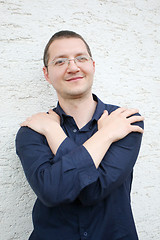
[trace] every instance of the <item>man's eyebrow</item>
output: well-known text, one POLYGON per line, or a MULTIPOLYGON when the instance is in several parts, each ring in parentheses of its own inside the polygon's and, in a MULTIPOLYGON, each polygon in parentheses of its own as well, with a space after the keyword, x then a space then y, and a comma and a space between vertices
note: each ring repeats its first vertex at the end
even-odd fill
MULTIPOLYGON (((52 60, 53 62, 55 59, 62 58, 68 58, 68 55, 66 54, 63 54, 55 56, 52 60)), ((82 55, 86 55, 89 53, 83 52, 78 52, 80 53, 76 53, 75 56, 75 57, 78 56, 82 55)))
POLYGON ((67 58, 67 55, 58 55, 54 57, 53 60, 60 58, 67 58))

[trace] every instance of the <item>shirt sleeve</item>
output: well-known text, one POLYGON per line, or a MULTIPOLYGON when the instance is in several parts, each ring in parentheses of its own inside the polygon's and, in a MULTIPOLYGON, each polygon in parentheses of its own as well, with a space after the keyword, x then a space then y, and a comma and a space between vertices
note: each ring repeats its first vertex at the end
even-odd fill
POLYGON ((30 185, 37 196, 45 205, 50 207, 55 206, 61 203, 66 203, 74 201, 79 194, 82 189, 96 181, 98 177, 98 173, 92 160, 92 159, 86 149, 82 146, 78 146, 68 137, 63 141, 58 150, 56 155, 54 156, 50 149, 44 136, 38 133, 27 127, 22 127, 18 132, 16 138, 16 152, 20 159, 27 179, 30 185))
MULTIPOLYGON (((103 159, 98 169, 98 173, 99 175, 97 181, 93 183, 89 186, 82 190, 79 196, 80 201, 85 205, 91 205, 105 198, 111 194, 115 189, 119 187, 128 179, 132 180, 132 174, 133 168, 139 153, 141 143, 142 133, 132 132, 124 138, 112 144, 103 159)), ((143 121, 135 124, 143 128, 144 128, 143 121)))

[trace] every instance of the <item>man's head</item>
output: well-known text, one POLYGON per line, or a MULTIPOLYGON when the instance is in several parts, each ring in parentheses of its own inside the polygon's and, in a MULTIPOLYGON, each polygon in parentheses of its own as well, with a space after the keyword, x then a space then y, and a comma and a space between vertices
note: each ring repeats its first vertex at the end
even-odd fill
POLYGON ((60 31, 54 34, 50 39, 45 48, 44 53, 43 60, 45 68, 46 67, 48 66, 49 56, 50 56, 49 53, 49 48, 52 43, 56 40, 67 38, 78 38, 80 39, 85 43, 89 56, 92 57, 91 51, 89 46, 82 36, 78 34, 75 32, 67 30, 62 30, 64 31, 60 31))
POLYGON ((78 34, 74 32, 70 31, 62 31, 53 35, 49 41, 45 49, 44 54, 44 63, 45 65, 43 69, 46 80, 53 86, 57 93, 58 99, 77 98, 88 95, 91 95, 91 91, 95 69, 95 63, 92 58, 90 49, 88 45, 82 37, 78 34))

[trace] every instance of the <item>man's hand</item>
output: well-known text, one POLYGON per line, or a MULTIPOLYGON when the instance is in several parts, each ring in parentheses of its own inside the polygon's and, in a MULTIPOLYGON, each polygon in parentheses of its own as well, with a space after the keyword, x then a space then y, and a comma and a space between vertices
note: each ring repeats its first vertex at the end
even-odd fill
POLYGON ((136 109, 130 109, 122 108, 118 108, 118 109, 114 111, 109 115, 108 116, 108 112, 105 110, 98 122, 98 129, 99 131, 103 131, 104 136, 107 136, 107 139, 110 139, 112 143, 113 142, 117 141, 123 138, 132 132, 136 132, 143 133, 144 131, 142 128, 136 125, 132 125, 132 123, 133 123, 145 120, 144 119, 144 117, 135 115, 133 116, 131 115, 138 113, 138 110, 136 109))
POLYGON ((87 150, 90 154, 93 160, 96 167, 97 169, 105 154, 108 150, 110 146, 113 142, 117 141, 123 138, 132 132, 136 132, 143 133, 143 129, 141 127, 134 125, 130 125, 133 123, 144 120, 144 117, 140 116, 132 116, 133 114, 138 113, 137 109, 118 108, 118 109, 114 111, 113 111, 109 116, 107 111, 105 110, 101 117, 98 121, 98 130, 91 138, 86 141, 83 145, 87 150))
POLYGON ((21 125, 22 126, 26 126, 39 133, 45 136, 49 145, 51 150, 52 150, 53 154, 56 154, 57 151, 62 142, 64 141, 67 136, 63 130, 60 125, 60 119, 59 115, 54 112, 53 110, 49 110, 48 113, 43 113, 45 112, 39 113, 38 113, 26 119, 21 125))
POLYGON ((22 124, 21 122, 21 126, 26 126, 43 135, 45 135, 53 128, 57 126, 57 124, 60 125, 60 119, 59 115, 54 112, 54 111, 50 109, 47 114, 43 112, 35 114, 30 117, 28 117, 22 124))

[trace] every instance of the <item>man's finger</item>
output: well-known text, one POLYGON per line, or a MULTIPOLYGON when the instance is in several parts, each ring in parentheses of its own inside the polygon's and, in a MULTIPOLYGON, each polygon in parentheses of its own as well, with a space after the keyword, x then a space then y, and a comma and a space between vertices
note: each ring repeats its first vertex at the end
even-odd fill
POLYGON ((144 130, 140 127, 136 125, 131 125, 132 131, 133 132, 138 132, 143 134, 144 132, 144 130))
POLYGON ((137 113, 139 113, 139 110, 137 109, 127 109, 121 114, 125 117, 128 117, 137 113))
POLYGON ((131 123, 139 122, 144 120, 144 117, 142 116, 134 116, 130 117, 127 119, 131 125, 131 123))

